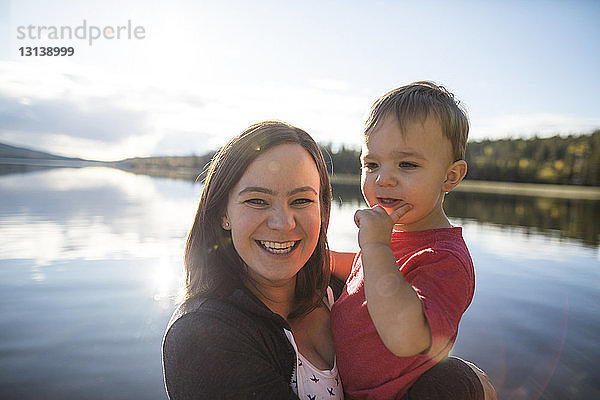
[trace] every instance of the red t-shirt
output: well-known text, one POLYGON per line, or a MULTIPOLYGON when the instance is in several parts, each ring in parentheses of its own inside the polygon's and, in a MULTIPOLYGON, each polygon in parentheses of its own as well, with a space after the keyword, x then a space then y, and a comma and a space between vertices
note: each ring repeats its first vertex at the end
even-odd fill
POLYGON ((355 258, 351 273, 339 298, 332 307, 331 322, 335 344, 337 364, 347 398, 354 399, 400 399, 419 376, 448 354, 455 341, 460 320, 473 298, 475 283, 473 264, 459 227, 412 232, 392 232, 391 247, 403 276, 419 296, 431 330, 432 346, 428 351, 411 357, 399 357, 390 352, 382 342, 370 317, 365 299, 363 270, 360 253, 355 258))

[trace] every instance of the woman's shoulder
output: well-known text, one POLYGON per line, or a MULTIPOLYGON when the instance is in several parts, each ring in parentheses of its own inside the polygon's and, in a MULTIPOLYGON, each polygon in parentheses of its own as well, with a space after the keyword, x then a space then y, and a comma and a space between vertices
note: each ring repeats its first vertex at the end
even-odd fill
POLYGON ((242 307, 225 299, 200 299, 182 304, 174 313, 166 332, 163 342, 163 362, 166 386, 171 398, 197 398, 201 392, 202 398, 288 398, 289 384, 293 368, 294 353, 282 330, 268 320, 248 312, 242 307), (255 371, 262 371, 258 379, 255 371), (252 397, 247 393, 257 393, 252 397))
MULTIPOLYGON (((212 310, 228 308, 227 304, 223 300, 210 298, 193 298, 195 299, 188 300, 178 306, 174 311, 167 326, 167 331, 174 324, 183 318, 199 318, 210 315, 212 310)), ((230 310, 234 312, 236 310, 230 310)))
POLYGON ((189 364, 199 363, 205 366, 212 365, 224 352, 245 352, 251 347, 256 347, 257 337, 263 335, 265 330, 257 321, 252 322, 243 311, 223 300, 217 299, 199 299, 184 303, 176 309, 167 327, 162 343, 163 355, 166 363, 172 360, 185 360, 189 364))
POLYGON ((196 298, 185 302, 178 306, 173 313, 167 326, 166 332, 165 336, 172 335, 180 336, 183 335, 193 335, 197 337, 200 334, 210 334, 216 331, 222 333, 226 333, 229 327, 233 330, 236 326, 243 325, 239 322, 248 318, 247 314, 232 304, 223 299, 209 298, 196 298))
POLYGON ((197 298, 189 300, 179 306, 173 313, 165 333, 165 341, 175 342, 181 340, 187 341, 191 340, 198 342, 209 340, 215 340, 224 344, 228 341, 244 338, 248 339, 276 335, 280 335, 287 323, 280 317, 269 310, 266 306, 259 304, 242 291, 236 291, 231 295, 224 298, 197 298))

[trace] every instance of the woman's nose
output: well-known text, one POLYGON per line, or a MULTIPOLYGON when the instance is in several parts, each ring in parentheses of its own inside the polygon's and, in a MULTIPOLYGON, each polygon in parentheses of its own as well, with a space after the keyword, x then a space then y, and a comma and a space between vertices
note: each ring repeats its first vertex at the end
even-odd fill
POLYGON ((282 207, 273 209, 269 216, 267 223, 268 227, 275 230, 286 232, 291 230, 295 228, 296 223, 294 214, 288 207, 282 207))

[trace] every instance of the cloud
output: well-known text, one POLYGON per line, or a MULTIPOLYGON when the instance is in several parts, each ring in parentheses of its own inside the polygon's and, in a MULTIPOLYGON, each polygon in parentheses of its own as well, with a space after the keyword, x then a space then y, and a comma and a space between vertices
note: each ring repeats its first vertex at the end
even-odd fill
POLYGON ((178 75, 166 76, 161 79, 154 75, 127 76, 75 65, 55 65, 43 66, 21 63, 0 62, 0 140, 17 145, 25 145, 63 155, 105 160, 148 155, 172 155, 201 154, 217 148, 251 124, 268 119, 282 120, 296 125, 306 130, 318 141, 325 143, 359 145, 362 120, 370 100, 347 89, 352 86, 343 81, 322 79, 308 80, 301 85, 251 82, 246 84, 211 82, 205 77, 178 75))
POLYGON ((151 124, 151 109, 138 100, 150 96, 151 87, 141 91, 127 90, 128 84, 119 80, 111 79, 95 71, 66 64, 45 66, 23 63, 0 62, 0 140, 17 145, 26 146, 63 155, 108 160, 121 158, 130 154, 134 148, 136 152, 152 151, 157 132, 151 124))
POLYGON ((585 118, 568 115, 545 113, 534 113, 530 114, 515 114, 498 116, 476 120, 478 122, 473 122, 470 137, 473 139, 481 139, 488 138, 492 139, 510 137, 530 137, 533 135, 537 135, 541 137, 547 137, 559 134, 580 134, 589 133, 596 129, 600 129, 600 118, 585 118))
POLYGON ((148 132, 148 117, 147 112, 136 110, 130 110, 116 106, 107 98, 88 99, 84 102, 76 102, 70 99, 44 99, 18 98, 3 96, 0 92, 0 126, 7 131, 56 134, 79 138, 101 141, 110 144, 119 142, 129 136, 140 136, 148 132))
MULTIPOLYGON (((99 70, 93 67, 70 64, 44 64, 0 62, 0 141, 19 146, 25 146, 62 155, 102 160, 114 160, 137 156, 202 154, 216 149, 251 124, 268 119, 282 120, 303 128, 319 142, 359 147, 365 113, 377 94, 369 95, 371 91, 345 81, 325 78, 307 79, 297 84, 278 81, 237 83, 218 80, 212 81, 206 76, 179 74, 164 75, 148 74, 127 75, 117 71, 99 70)), ((540 136, 570 133, 585 133, 600 128, 600 119, 543 113, 485 116, 471 113, 471 139, 540 136)))
POLYGON ((198 111, 207 106, 207 100, 201 93, 190 91, 186 88, 173 88, 167 84, 160 86, 139 76, 128 76, 70 64, 45 65, 22 63, 0 62, 0 141, 20 146, 25 146, 62 155, 102 160, 114 160, 130 157, 151 155, 165 150, 160 145, 165 142, 174 143, 169 150, 177 148, 176 142, 181 144, 179 152, 192 153, 205 151, 207 141, 197 137, 195 143, 186 142, 189 136, 203 127, 198 111))

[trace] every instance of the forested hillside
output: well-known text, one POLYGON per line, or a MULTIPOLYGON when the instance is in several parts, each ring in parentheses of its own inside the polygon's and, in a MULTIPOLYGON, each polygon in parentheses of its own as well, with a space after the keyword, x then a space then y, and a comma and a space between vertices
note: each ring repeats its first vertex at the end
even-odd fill
POLYGON ((127 159, 113 163, 116 167, 124 169, 135 173, 193 180, 201 179, 203 176, 210 161, 214 154, 213 152, 200 156, 147 157, 127 159))
POLYGON ((589 135, 524 139, 519 139, 473 142, 468 145, 466 158, 470 166, 468 175, 469 179, 535 183, 588 185, 595 186, 600 186, 600 129, 589 135))
MULTIPOLYGON (((467 179, 531 183, 566 184, 600 186, 600 129, 591 134, 574 136, 557 136, 546 138, 488 140, 468 143, 466 158, 469 165, 467 179)), ((326 160, 330 154, 334 167, 334 174, 356 174, 360 173, 359 151, 342 147, 338 152, 333 152, 330 146, 324 146, 326 160)))
MULTIPOLYGON (((70 158, 59 156, 45 152, 37 151, 20 147, 13 146, 2 143, 0 143, 0 157, 5 158, 17 158, 40 159, 70 159, 70 158)), ((75 160, 81 160, 80 158, 75 160)))

